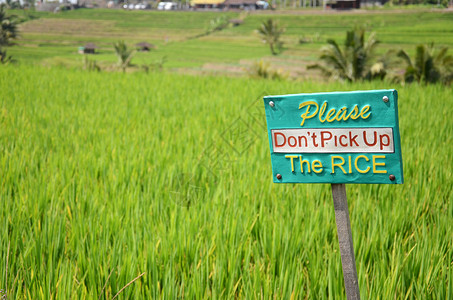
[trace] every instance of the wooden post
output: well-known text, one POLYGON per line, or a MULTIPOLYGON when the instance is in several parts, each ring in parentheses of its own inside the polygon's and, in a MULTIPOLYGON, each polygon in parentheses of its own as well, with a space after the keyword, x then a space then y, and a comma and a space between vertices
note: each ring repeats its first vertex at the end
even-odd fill
POLYGON ((353 245, 351 228, 346 193, 345 184, 332 184, 332 193, 334 205, 337 230, 339 242, 345 289, 348 300, 359 300, 360 296, 356 266, 353 245))

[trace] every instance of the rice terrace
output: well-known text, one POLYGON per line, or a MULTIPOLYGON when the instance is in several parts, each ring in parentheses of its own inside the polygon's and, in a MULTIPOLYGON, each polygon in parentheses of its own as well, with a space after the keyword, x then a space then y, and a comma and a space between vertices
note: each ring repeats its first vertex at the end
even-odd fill
POLYGON ((334 176, 312 157, 324 157, 342 177, 367 176, 365 181, 352 181, 345 185, 360 299, 453 299, 453 3, 448 1, 329 1, 300 1, 198 0, 174 2, 119 2, 99 0, 87 3, 18 1, 0 1, 0 295, 1 299, 347 299, 351 299, 342 267, 345 263, 335 204, 335 181, 323 181, 315 176, 334 176), (322 154, 304 153, 308 144, 323 146, 334 141, 347 149, 362 143, 370 153, 322 154), (379 104, 353 102, 337 107, 334 101, 358 91, 366 94, 381 93, 379 104), (385 171, 384 155, 398 157, 401 146, 401 178, 385 171), (388 115, 378 113, 397 103, 395 128, 382 125, 388 115), (345 126, 353 121, 373 130, 375 143, 367 135, 352 137, 358 129, 345 126), (287 120, 309 128, 272 130, 272 122, 287 120), (295 118, 284 105, 298 96, 295 118), (293 183, 287 176, 315 178, 306 184, 293 183), (284 173, 275 173, 277 158, 287 164, 284 173), (313 102, 312 95, 330 97, 329 103, 313 102), (326 133, 321 127, 331 123, 340 125, 326 133), (390 184, 377 184, 376 176, 390 184), (281 146, 283 154, 272 152, 281 146))

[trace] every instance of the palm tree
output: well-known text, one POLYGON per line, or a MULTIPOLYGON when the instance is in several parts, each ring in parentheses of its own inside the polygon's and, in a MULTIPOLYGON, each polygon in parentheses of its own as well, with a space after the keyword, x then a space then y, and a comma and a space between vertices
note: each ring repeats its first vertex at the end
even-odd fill
MULTIPOLYGON (((320 49, 322 53, 320 59, 325 63, 321 64, 316 64, 308 66, 308 69, 319 69, 326 76, 338 79, 346 80, 351 82, 367 78, 371 78, 372 74, 371 70, 373 66, 371 62, 374 50, 378 44, 375 34, 372 32, 365 42, 365 31, 362 29, 355 29, 347 32, 344 46, 342 50, 335 40, 330 39, 327 41, 328 45, 320 49)), ((377 65, 373 67, 376 69, 377 65)))
POLYGON ((132 59, 135 53, 135 51, 133 50, 129 50, 126 45, 124 41, 119 41, 116 43, 114 43, 114 46, 115 52, 118 57, 118 66, 125 72, 127 67, 129 66, 132 59))
POLYGON ((18 33, 17 30, 16 16, 12 15, 7 15, 6 12, 5 5, 0 3, 0 63, 3 64, 9 63, 14 61, 10 55, 7 55, 7 52, 5 48, 14 44, 12 40, 17 38, 18 33))
POLYGON ((404 76, 404 81, 407 82, 414 82, 413 81, 425 83, 434 83, 440 81, 447 84, 451 83, 453 80, 453 55, 447 55, 448 47, 443 47, 435 54, 434 44, 432 43, 429 45, 417 45, 414 61, 412 61, 409 55, 404 50, 400 50, 397 55, 402 58, 406 65, 404 76))
POLYGON ((6 12, 5 5, 1 3, 0 8, 0 47, 13 45, 12 40, 18 37, 18 33, 16 20, 16 16, 12 15, 7 15, 6 12))
POLYGON ((272 55, 277 55, 281 50, 283 43, 280 39, 281 35, 285 32, 285 28, 279 25, 278 21, 271 19, 267 19, 269 20, 264 21, 257 30, 261 37, 263 42, 268 44, 270 48, 272 55))
POLYGON ((229 18, 225 15, 223 15, 211 20, 207 28, 206 33, 207 35, 216 31, 220 31, 226 28, 229 24, 229 18))

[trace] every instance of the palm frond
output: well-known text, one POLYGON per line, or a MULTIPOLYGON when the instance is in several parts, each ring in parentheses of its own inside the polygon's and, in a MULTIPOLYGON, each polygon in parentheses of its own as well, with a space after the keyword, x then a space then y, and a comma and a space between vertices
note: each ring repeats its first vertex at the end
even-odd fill
POLYGON ((407 53, 406 51, 405 53, 405 51, 401 49, 402 50, 398 51, 397 56, 403 59, 407 65, 408 66, 413 67, 413 64, 411 59, 407 53))

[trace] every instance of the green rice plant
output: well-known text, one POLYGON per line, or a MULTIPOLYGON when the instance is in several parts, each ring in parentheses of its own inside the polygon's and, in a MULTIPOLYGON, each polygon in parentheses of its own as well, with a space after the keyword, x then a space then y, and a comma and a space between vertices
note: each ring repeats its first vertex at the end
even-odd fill
POLYGON ((8 299, 111 299, 121 290, 117 299, 210 298, 345 299, 333 205, 329 185, 273 185, 262 96, 288 93, 397 88, 399 95, 399 110, 405 185, 348 185, 347 190, 360 289, 363 299, 450 299, 452 294, 453 275, 451 268, 453 253, 451 229, 453 181, 451 167, 453 127, 450 89, 440 84, 402 86, 386 82, 326 83, 183 75, 170 73, 102 73, 24 65, 0 67, 0 224, 0 287, 8 293, 8 299))
POLYGON ((84 56, 84 69, 90 71, 97 71, 97 72, 101 71, 101 69, 99 65, 97 64, 96 60, 91 60, 86 56, 84 56))

